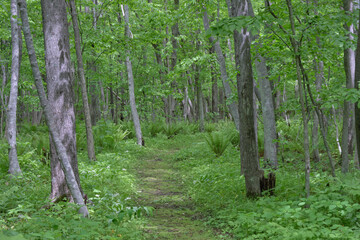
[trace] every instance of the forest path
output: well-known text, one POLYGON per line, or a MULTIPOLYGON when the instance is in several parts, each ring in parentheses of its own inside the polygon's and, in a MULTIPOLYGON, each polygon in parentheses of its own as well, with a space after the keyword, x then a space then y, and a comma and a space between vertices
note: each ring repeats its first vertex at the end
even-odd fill
POLYGON ((171 158, 177 150, 174 146, 170 146, 167 150, 162 149, 153 154, 143 157, 138 167, 137 172, 141 194, 137 201, 143 206, 149 206, 154 207, 154 215, 148 218, 148 222, 144 229, 144 239, 152 239, 201 240, 206 240, 219 239, 216 234, 212 229, 206 227, 203 222, 197 219, 193 204, 190 199, 186 196, 184 188, 182 185, 180 173, 175 169, 171 163, 171 158))

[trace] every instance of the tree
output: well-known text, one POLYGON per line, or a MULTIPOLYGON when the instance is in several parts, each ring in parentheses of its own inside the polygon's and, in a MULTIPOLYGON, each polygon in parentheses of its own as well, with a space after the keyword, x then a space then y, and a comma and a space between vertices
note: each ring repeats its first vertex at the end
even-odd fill
POLYGON ((21 34, 19 34, 18 19, 18 11, 17 0, 11 0, 11 26, 12 48, 12 53, 11 76, 11 86, 9 102, 8 106, 7 123, 7 134, 8 142, 10 146, 9 153, 9 173, 12 175, 17 175, 21 174, 21 170, 19 164, 17 156, 16 143, 17 130, 16 123, 17 103, 18 93, 18 86, 20 66, 20 48, 21 34))
MULTIPOLYGON (((214 45, 215 50, 220 69, 221 77, 223 85, 226 98, 231 99, 232 97, 232 92, 231 88, 229 84, 229 79, 227 71, 225 59, 220 45, 219 41, 215 41, 214 37, 211 36, 209 39, 210 43, 214 45)), ((239 130, 240 126, 240 124, 238 108, 236 101, 234 101, 227 104, 231 114, 233 118, 237 129, 239 130)), ((209 21, 207 12, 205 7, 204 8, 203 22, 205 31, 209 30, 209 21)))
MULTIPOLYGON (((351 120, 354 120, 352 114, 354 107, 355 106, 346 100, 344 103, 343 121, 342 144, 342 172, 344 173, 348 172, 349 168, 349 159, 348 155, 349 143, 350 143, 349 139, 353 128, 351 120)), ((354 88, 355 66, 355 52, 351 47, 344 49, 344 68, 346 76, 346 88, 350 89, 354 88)), ((344 11, 348 14, 351 14, 353 11, 354 5, 352 0, 343 0, 344 11)), ((348 32, 347 36, 350 42, 354 39, 353 35, 355 30, 353 24, 345 24, 345 28, 348 32)))
POLYGON ((85 122, 87 139, 87 144, 88 156, 91 161, 95 161, 96 160, 94 144, 94 140, 92 131, 91 118, 87 95, 86 82, 83 63, 80 41, 79 25, 78 22, 76 8, 74 0, 69 0, 73 25, 75 40, 75 45, 76 53, 77 57, 78 69, 80 80, 81 91, 85 118, 85 122))
MULTIPOLYGON (((73 83, 71 76, 71 65, 69 39, 69 34, 67 26, 67 18, 65 2, 61 0, 51 1, 53 0, 41 0, 42 9, 45 50, 45 58, 48 98, 50 109, 56 125, 55 127, 65 148, 68 157, 78 185, 81 190, 77 162, 75 123, 73 83)), ((62 169, 59 157, 54 144, 54 139, 50 135, 50 153, 52 185, 51 193, 50 197, 53 201, 57 201, 65 197, 72 200, 71 194, 67 186, 64 173, 62 169)))
POLYGON ((33 74, 41 105, 44 111, 46 119, 50 134, 54 143, 56 150, 59 156, 61 161, 61 165, 65 174, 66 182, 68 187, 75 202, 80 206, 79 213, 86 217, 89 215, 88 210, 85 204, 81 191, 70 162, 71 160, 67 154, 67 150, 61 140, 58 131, 55 120, 50 110, 50 105, 46 96, 44 88, 40 71, 38 65, 33 42, 30 29, 27 11, 26 0, 18 0, 19 4, 22 22, 22 28, 24 35, 29 57, 30 62, 33 74))
MULTIPOLYGON (((130 53, 131 55, 129 43, 128 45, 127 43, 126 58, 126 66, 128 75, 129 93, 130 103, 133 120, 137 139, 137 144, 140 145, 144 146, 144 140, 142 134, 140 122, 139 117, 136 106, 135 98, 134 85, 134 79, 133 75, 132 64, 130 58, 130 53)), ((130 30, 129 23, 129 9, 127 5, 122 5, 124 20, 125 18, 125 35, 128 41, 132 38, 132 34, 130 30)))
MULTIPOLYGON (((259 163, 258 153, 255 128, 254 108, 254 90, 250 49, 251 45, 250 40, 250 33, 245 27, 240 30, 235 30, 234 33, 235 57, 237 76, 238 101, 240 121, 240 143, 241 165, 242 163, 245 179, 247 197, 255 197, 260 196, 261 192, 260 185, 260 180, 263 176, 263 172, 260 168, 259 163)), ((249 15, 249 12, 252 7, 250 0, 232 0, 232 9, 234 17, 249 15)))
MULTIPOLYGON (((358 34, 357 46, 356 50, 355 65, 355 89, 359 90, 360 78, 360 34, 358 34)), ((360 146, 360 112, 359 103, 358 103, 356 104, 355 105, 355 120, 356 140, 356 148, 359 152, 360 146)), ((360 162, 360 154, 358 154, 358 162, 360 162)), ((359 17, 360 15, 360 7, 359 9, 359 17)), ((360 26, 360 21, 359 23, 359 28, 360 26)))
MULTIPOLYGON (((266 63, 267 62, 266 58, 259 53, 259 49, 262 48, 262 42, 258 39, 260 35, 255 35, 253 38, 258 40, 256 44, 258 51, 256 55, 255 64, 258 76, 258 80, 260 87, 260 99, 263 116, 264 130, 264 162, 269 165, 274 169, 278 168, 277 151, 276 141, 277 137, 276 129, 275 114, 274 101, 273 101, 271 84, 269 80, 269 75, 266 63)), ((254 16, 253 8, 249 8, 249 15, 254 16)))

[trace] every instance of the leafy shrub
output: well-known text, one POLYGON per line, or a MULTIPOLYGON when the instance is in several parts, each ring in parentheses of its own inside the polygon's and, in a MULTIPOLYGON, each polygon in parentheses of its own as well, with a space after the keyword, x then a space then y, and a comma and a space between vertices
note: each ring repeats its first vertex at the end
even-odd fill
POLYGON ((230 142, 230 138, 222 133, 217 132, 215 133, 210 133, 206 135, 205 139, 209 147, 216 155, 218 157, 222 155, 228 146, 230 142))

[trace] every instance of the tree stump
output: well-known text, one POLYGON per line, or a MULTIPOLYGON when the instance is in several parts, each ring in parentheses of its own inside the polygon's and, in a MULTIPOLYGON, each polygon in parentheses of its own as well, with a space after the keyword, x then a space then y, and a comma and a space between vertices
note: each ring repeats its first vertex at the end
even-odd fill
POLYGON ((270 196, 273 196, 274 194, 275 187, 276 183, 276 177, 275 173, 271 172, 269 172, 267 179, 264 174, 260 179, 260 187, 262 195, 263 193, 264 192, 269 192, 270 196))

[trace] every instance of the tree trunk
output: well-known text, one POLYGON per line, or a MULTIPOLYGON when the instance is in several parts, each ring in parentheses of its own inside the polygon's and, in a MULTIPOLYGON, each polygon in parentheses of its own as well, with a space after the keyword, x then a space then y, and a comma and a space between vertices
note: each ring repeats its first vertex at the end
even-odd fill
MULTIPOLYGON (((219 63, 221 76, 226 98, 231 99, 232 97, 232 92, 231 88, 229 84, 229 79, 227 73, 225 59, 220 46, 219 41, 215 41, 213 37, 209 38, 211 44, 213 44, 215 49, 216 54, 218 63, 219 63)), ((228 106, 231 114, 235 123, 237 129, 239 130, 240 128, 240 123, 239 116, 238 107, 235 101, 232 101, 228 106)), ((203 22, 205 31, 209 30, 209 22, 208 15, 206 9, 204 9, 203 22)))
MULTIPOLYGON (((250 33, 246 28, 242 28, 239 33, 236 29, 234 32, 235 58, 237 74, 237 83, 239 104, 240 128, 240 144, 241 162, 244 172, 247 196, 252 198, 260 196, 261 192, 260 185, 260 180, 263 176, 263 171, 261 170, 259 165, 254 118, 254 88, 251 62, 250 43, 250 33)), ((232 0, 233 16, 235 17, 249 15, 249 11, 251 7, 251 3, 250 0, 232 0)))
POLYGON ((303 145, 304 145, 305 165, 305 187, 306 197, 310 197, 310 154, 308 126, 308 122, 304 98, 305 98, 302 79, 301 75, 300 62, 300 55, 298 47, 298 41, 297 43, 294 37, 296 36, 295 29, 294 18, 291 0, 286 0, 287 5, 289 12, 289 17, 291 25, 292 33, 289 37, 292 45, 295 57, 297 78, 299 86, 299 96, 301 105, 301 109, 303 121, 304 140, 303 145))
MULTIPOLYGON (((318 147, 319 141, 318 132, 319 122, 319 118, 316 112, 314 112, 314 116, 312 132, 312 140, 313 150, 312 154, 315 162, 319 162, 320 160, 320 156, 318 147)), ((319 102, 319 93, 321 89, 323 75, 323 71, 324 65, 322 61, 318 62, 317 60, 314 61, 316 80, 316 92, 317 90, 316 102, 319 102)))
MULTIPOLYGON (((61 0, 42 0, 43 25, 45 49, 45 58, 48 98, 50 110, 55 122, 55 127, 64 146, 76 179, 81 190, 78 170, 76 148, 75 117, 74 106, 74 93, 72 88, 73 82, 71 78, 71 62, 70 55, 69 34, 67 26, 67 19, 65 2, 61 0)), ((52 181, 51 199, 56 201, 65 197, 72 199, 70 192, 66 183, 64 172, 62 171, 59 157, 54 144, 54 140, 51 135, 50 140, 50 149, 51 157, 50 157, 52 181)))
POLYGON ((81 43, 80 36, 79 27, 77 17, 75 2, 74 0, 69 0, 73 25, 75 40, 75 46, 77 58, 79 76, 80 78, 80 84, 82 96, 84 114, 85 116, 85 123, 87 139, 87 145, 88 157, 91 162, 96 160, 94 144, 94 140, 92 131, 90 111, 88 101, 86 83, 82 55, 80 41, 81 43))
MULTIPOLYGON (((130 48, 129 44, 127 44, 126 57, 126 66, 128 74, 129 92, 130 103, 133 120, 137 139, 137 144, 140 145, 144 146, 144 140, 142 134, 140 122, 139 117, 136 106, 134 88, 134 81, 132 69, 132 64, 130 58, 130 48)), ((125 24, 125 34, 128 42, 132 37, 132 33, 130 32, 129 23, 129 10, 127 5, 123 5, 125 24)))
MULTIPOLYGON (((349 170, 349 162, 348 151, 350 143, 349 138, 350 133, 353 127, 352 121, 353 117, 354 104, 344 101, 343 121, 342 140, 341 146, 342 144, 342 172, 346 174, 349 170)), ((346 88, 349 89, 354 88, 355 68, 355 52, 350 48, 344 50, 344 65, 346 77, 346 88)), ((344 11, 348 14, 351 14, 353 11, 353 0, 343 0, 344 11)), ((354 28, 353 24, 349 25, 345 24, 345 29, 349 32, 347 38, 348 36, 348 41, 352 41, 354 38, 352 34, 354 34, 354 28)))
MULTIPOLYGON (((114 103, 114 98, 113 93, 112 84, 110 84, 110 90, 109 88, 110 94, 110 108, 111 118, 113 122, 115 122, 115 118, 114 103)), ((116 98, 115 101, 116 103, 116 98)))
MULTIPOLYGON (((219 106, 218 95, 218 91, 217 78, 215 72, 215 68, 212 63, 210 66, 211 72, 212 90, 211 106, 211 110, 213 114, 213 121, 216 122, 218 121, 219 115, 219 111, 218 104, 219 106)), ((214 52, 214 47, 210 48, 210 54, 213 54, 214 52)))
POLYGON ((224 120, 225 118, 225 104, 224 89, 220 87, 219 90, 219 118, 220 120, 224 120))
MULTIPOLYGON (((49 128, 50 133, 61 161, 61 165, 65 174, 66 182, 68 187, 75 202, 80 206, 79 213, 85 217, 89 216, 88 210, 84 202, 80 188, 75 176, 73 169, 70 162, 71 160, 67 153, 67 149, 62 142, 56 124, 55 119, 51 111, 51 107, 46 97, 46 96, 43 84, 36 57, 27 14, 26 0, 18 0, 21 14, 22 23, 22 27, 24 34, 29 56, 30 62, 32 69, 36 87, 39 95, 41 105, 44 111, 46 118, 47 124, 49 128)), ((59 1, 59 3, 63 5, 62 11, 66 14, 66 10, 64 4, 66 2, 59 1)), ((67 20, 64 15, 64 20, 67 20)))
MULTIPOLYGON (((6 98, 4 94, 5 94, 4 92, 7 81, 7 76, 6 71, 7 67, 5 63, 1 63, 2 77, 1 94, 1 111, 0 128, 0 135, 1 139, 3 136, 3 132, 4 126, 3 127, 4 122, 6 106, 6 98)), ((2 60, 1 58, 0 56, 0 60, 2 60)))
POLYGON ((199 127, 199 131, 202 132, 204 131, 204 107, 203 102, 202 89, 200 77, 199 67, 197 64, 195 67, 195 83, 197 87, 197 105, 198 113, 199 127))
MULTIPOLYGON (((359 90, 360 76, 360 34, 358 34, 358 38, 356 51, 355 66, 355 87, 358 91, 359 90)), ((355 120, 356 140, 356 148, 359 152, 360 146, 360 109, 358 105, 359 104, 355 104, 355 120)), ((358 152, 358 161, 356 162, 360 162, 360 155, 358 152)), ((360 13, 360 7, 359 9, 359 15, 360 13)), ((360 26, 360 20, 359 22, 359 28, 360 26)))
MULTIPOLYGON (((263 116, 264 132, 264 162, 270 165, 271 168, 275 169, 278 167, 277 150, 277 146, 276 142, 277 138, 276 127, 275 114, 274 101, 273 97, 271 84, 268 78, 269 75, 266 63, 266 59, 258 53, 256 56, 255 65, 257 70, 258 76, 258 80, 260 87, 260 94, 261 98, 259 100, 261 104, 263 116)), ((249 7, 249 14, 254 17, 254 13, 250 4, 249 7)), ((263 43, 257 42, 255 47, 261 48, 263 43)), ((252 39, 256 39, 260 36, 256 35, 252 39)))
POLYGON ((17 0, 11 0, 11 23, 12 53, 11 76, 11 85, 7 116, 7 137, 9 145, 9 174, 14 175, 20 175, 21 171, 17 157, 16 142, 17 129, 16 124, 17 103, 18 93, 18 86, 20 66, 20 41, 21 33, 19 36, 18 17, 18 9, 17 0))
MULTIPOLYGON (((95 126, 97 122, 101 118, 100 103, 98 94, 96 90, 97 88, 97 83, 95 79, 93 78, 89 79, 90 83, 89 84, 89 90, 91 99, 90 104, 91 105, 90 110, 91 122, 92 126, 95 126)), ((96 71, 96 66, 94 62, 89 61, 88 63, 89 67, 89 70, 93 72, 95 74, 97 70, 96 71)))

